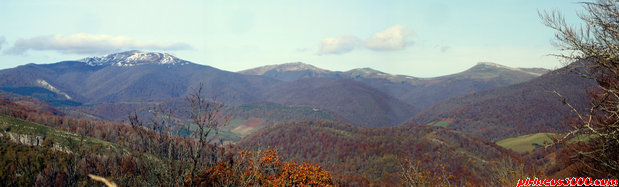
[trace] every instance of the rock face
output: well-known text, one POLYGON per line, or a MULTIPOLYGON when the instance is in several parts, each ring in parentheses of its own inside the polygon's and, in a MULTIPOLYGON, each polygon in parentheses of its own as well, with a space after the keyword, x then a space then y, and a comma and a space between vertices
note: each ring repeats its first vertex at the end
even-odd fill
MULTIPOLYGON (((0 137, 8 136, 10 140, 11 141, 27 145, 36 146, 42 146, 42 144, 46 137, 30 135, 16 133, 8 132, 3 132, 5 133, 0 133, 0 137)), ((71 151, 66 147, 64 147, 58 144, 54 143, 52 147, 55 150, 67 153, 71 153, 71 151)))
POLYGON ((4 135, 7 135, 11 141, 23 144, 35 146, 41 146, 44 140, 44 137, 39 136, 27 135, 9 132, 3 133, 5 134, 0 133, 0 137, 4 137, 4 135))

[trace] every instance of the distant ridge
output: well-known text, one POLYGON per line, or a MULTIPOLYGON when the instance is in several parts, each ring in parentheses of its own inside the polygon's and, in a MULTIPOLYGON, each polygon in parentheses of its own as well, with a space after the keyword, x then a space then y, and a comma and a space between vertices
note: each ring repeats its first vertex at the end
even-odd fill
POLYGON ((370 68, 358 68, 343 72, 339 71, 331 71, 319 68, 308 64, 298 62, 296 63, 290 63, 264 66, 241 71, 238 73, 252 75, 259 75, 284 81, 294 81, 299 79, 314 78, 337 78, 354 80, 386 93, 418 109, 425 109, 443 100, 460 96, 479 91, 524 82, 536 78, 549 71, 549 70, 541 68, 514 68, 490 62, 479 62, 474 66, 462 72, 454 74, 430 78, 421 78, 405 75, 395 75, 383 72, 370 68))
POLYGON ((542 68, 515 68, 491 62, 479 62, 474 66, 460 73, 430 78, 422 78, 406 75, 396 75, 387 73, 367 67, 363 68, 357 68, 346 71, 333 71, 320 68, 313 65, 301 62, 282 63, 281 64, 269 65, 238 71, 238 73, 250 75, 261 75, 277 79, 288 81, 295 80, 300 78, 317 77, 331 77, 353 79, 365 78, 386 79, 395 82, 407 82, 411 84, 415 84, 424 80, 436 80, 444 77, 448 77, 477 74, 482 73, 484 74, 496 72, 516 72, 528 74, 535 76, 540 76, 550 71, 550 70, 542 68), (304 74, 304 76, 296 76, 296 79, 291 76, 283 76, 283 74, 295 74, 304 74), (286 79, 281 79, 281 77, 286 77, 286 79))

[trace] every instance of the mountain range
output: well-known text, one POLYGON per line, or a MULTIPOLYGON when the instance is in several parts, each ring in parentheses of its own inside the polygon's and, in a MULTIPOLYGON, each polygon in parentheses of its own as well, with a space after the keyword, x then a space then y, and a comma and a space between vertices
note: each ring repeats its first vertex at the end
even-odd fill
MULTIPOLYGON (((442 101, 464 95, 532 80, 549 70, 538 68, 513 68, 492 63, 480 63, 463 72, 434 78, 420 78, 403 75, 393 75, 368 68, 361 68, 343 72, 327 70, 299 62, 259 67, 238 72, 231 72, 204 65, 189 62, 165 53, 145 52, 135 50, 97 57, 47 64, 28 64, 9 69, 0 70, 0 90, 39 98, 57 106, 62 106, 68 114, 73 114, 70 107, 85 106, 136 103, 145 103, 155 100, 165 100, 181 102, 183 97, 202 83, 208 97, 215 97, 220 101, 233 106, 263 102, 269 102, 291 106, 311 106, 335 113, 356 125, 371 127, 382 127, 398 125, 422 111, 442 101)), ((126 116, 126 114, 117 114, 112 116, 126 116)), ((87 115, 97 115, 95 111, 87 115)), ((113 119, 102 118, 108 120, 121 120, 113 119)))
POLYGON ((321 69, 314 66, 298 62, 278 65, 270 65, 241 71, 238 73, 249 75, 260 75, 284 81, 292 81, 305 78, 313 78, 322 77, 353 80, 357 81, 384 92, 420 109, 424 109, 446 99, 455 97, 481 90, 504 86, 527 81, 539 76, 549 71, 549 70, 541 68, 513 68, 493 63, 486 62, 482 62, 467 70, 459 73, 439 77, 429 78, 420 78, 404 75, 393 75, 369 68, 360 68, 354 69, 344 72, 321 69))

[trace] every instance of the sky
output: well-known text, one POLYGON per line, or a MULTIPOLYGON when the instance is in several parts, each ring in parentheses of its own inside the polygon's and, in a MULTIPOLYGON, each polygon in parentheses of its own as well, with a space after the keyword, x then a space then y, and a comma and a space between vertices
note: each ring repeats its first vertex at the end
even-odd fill
POLYGON ((42 0, 2 0, 0 4, 0 70, 30 63, 52 63, 64 60, 72 60, 135 49, 156 52, 164 52, 192 62, 230 71, 238 71, 260 66, 293 62, 303 62, 325 69, 340 71, 367 67, 388 73, 408 75, 418 77, 432 77, 461 72, 480 62, 491 62, 513 67, 540 67, 554 69, 561 66, 560 58, 549 56, 560 52, 551 44, 555 32, 542 24, 537 12, 557 10, 563 13, 569 23, 579 24, 576 14, 583 11, 580 1, 564 0, 478 0, 466 1, 454 0, 434 1, 420 0, 386 1, 371 0, 313 1, 251 1, 235 0, 213 1, 203 0, 151 1, 133 1, 111 0, 102 1, 42 0))

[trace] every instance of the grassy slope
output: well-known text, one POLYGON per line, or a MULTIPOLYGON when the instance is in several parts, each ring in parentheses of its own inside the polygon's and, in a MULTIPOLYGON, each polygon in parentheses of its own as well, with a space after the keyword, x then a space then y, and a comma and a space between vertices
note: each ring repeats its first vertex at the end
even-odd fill
POLYGON ((445 127, 451 123, 452 122, 454 121, 451 119, 446 119, 444 120, 438 121, 426 124, 426 125, 430 125, 435 126, 445 127))
MULTIPOLYGON (((554 137, 556 138, 562 136, 562 134, 552 133, 535 133, 533 134, 529 134, 516 137, 506 138, 496 142, 496 144, 510 150, 515 151, 521 153, 530 152, 539 147, 545 146, 553 141, 552 138, 554 137)), ((580 136, 573 137, 568 140, 568 143, 579 142, 579 141, 588 142, 592 136, 583 135, 578 135, 580 136)))
POLYGON ((516 137, 508 138, 496 142, 497 146, 498 145, 519 153, 530 152, 537 148, 545 145, 552 142, 551 137, 557 135, 554 133, 536 133, 532 134, 529 134, 516 137))

